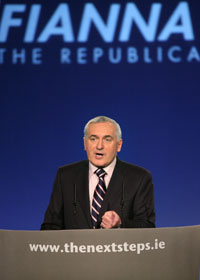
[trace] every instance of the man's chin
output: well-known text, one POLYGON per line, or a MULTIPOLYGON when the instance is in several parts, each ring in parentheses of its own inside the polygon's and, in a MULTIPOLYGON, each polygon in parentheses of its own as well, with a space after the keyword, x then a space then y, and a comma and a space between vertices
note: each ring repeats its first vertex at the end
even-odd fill
POLYGON ((98 168, 103 168, 109 165, 103 160, 95 160, 90 162, 92 163, 92 164, 98 168))

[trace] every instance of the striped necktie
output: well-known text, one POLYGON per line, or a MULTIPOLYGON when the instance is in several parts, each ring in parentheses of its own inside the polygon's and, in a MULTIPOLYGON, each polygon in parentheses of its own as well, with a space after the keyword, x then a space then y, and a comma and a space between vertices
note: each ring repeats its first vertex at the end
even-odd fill
POLYGON ((106 192, 106 188, 104 180, 104 175, 105 177, 106 173, 103 169, 97 169, 95 172, 99 178, 99 181, 96 187, 93 198, 92 205, 92 220, 93 228, 97 228, 98 226, 98 218, 101 206, 106 192))

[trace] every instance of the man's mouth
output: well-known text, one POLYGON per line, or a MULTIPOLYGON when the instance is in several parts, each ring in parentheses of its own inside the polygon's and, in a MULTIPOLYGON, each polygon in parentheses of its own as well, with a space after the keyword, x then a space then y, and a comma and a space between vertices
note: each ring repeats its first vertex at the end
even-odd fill
POLYGON ((103 158, 104 154, 102 153, 95 153, 95 157, 98 159, 99 159, 103 158))

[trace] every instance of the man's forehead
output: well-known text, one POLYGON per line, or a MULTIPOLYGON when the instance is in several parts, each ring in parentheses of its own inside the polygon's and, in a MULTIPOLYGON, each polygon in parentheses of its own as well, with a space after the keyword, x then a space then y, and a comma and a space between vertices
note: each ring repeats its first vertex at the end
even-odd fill
POLYGON ((89 135, 93 134, 97 134, 112 135, 114 132, 115 134, 116 129, 114 124, 110 122, 103 122, 99 123, 93 123, 89 124, 88 129, 88 133, 89 135))

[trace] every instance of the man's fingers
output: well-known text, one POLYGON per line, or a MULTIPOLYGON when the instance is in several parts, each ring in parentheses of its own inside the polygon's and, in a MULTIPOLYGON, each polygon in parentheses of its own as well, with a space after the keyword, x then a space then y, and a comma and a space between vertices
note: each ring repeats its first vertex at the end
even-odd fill
POLYGON ((114 211, 108 211, 103 215, 102 220, 101 226, 104 228, 108 229, 109 228, 120 227, 121 221, 121 220, 118 214, 114 211))

